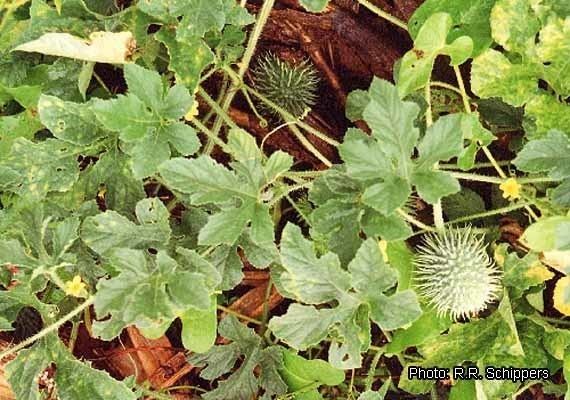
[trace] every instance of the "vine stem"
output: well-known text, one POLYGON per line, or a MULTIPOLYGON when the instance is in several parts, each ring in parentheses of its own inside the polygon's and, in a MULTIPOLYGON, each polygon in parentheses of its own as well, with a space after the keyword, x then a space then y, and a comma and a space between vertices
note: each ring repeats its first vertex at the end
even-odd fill
MULTIPOLYGON (((259 39, 273 7, 275 0, 264 0, 261 8, 257 16, 256 22, 249 38, 248 43, 241 61, 239 65, 238 74, 239 78, 238 82, 233 82, 224 99, 221 108, 226 115, 242 80, 248 68, 255 51, 259 39)), ((222 125, 222 117, 219 115, 214 122, 213 130, 213 134, 217 137, 222 125)), ((204 154, 209 154, 212 150, 214 146, 214 140, 210 137, 204 149, 204 154)))
POLYGON ((223 151, 229 154, 231 154, 227 145, 220 139, 209 129, 197 119, 194 119, 190 122, 193 124, 202 132, 207 136, 209 140, 212 140, 212 143, 216 144, 221 147, 223 151))
MULTIPOLYGON (((504 183, 505 179, 489 176, 477 174, 465 173, 453 171, 449 171, 449 174, 458 179, 467 180, 497 184, 504 183)), ((516 178, 517 182, 522 183, 543 183, 554 182, 558 180, 548 177, 536 177, 534 178, 530 177, 528 178, 516 178)))
MULTIPOLYGON (((459 88, 461 92, 462 98, 466 113, 471 114, 471 108, 468 96, 465 87, 463 79, 460 71, 459 66, 453 66, 454 72, 455 73, 459 88)), ((484 153, 487 158, 493 166, 501 178, 506 179, 507 176, 497 162, 490 151, 487 146, 483 145, 479 142, 484 153)), ((534 211, 530 206, 524 207, 533 219, 538 220, 538 217, 534 211)))
POLYGON ((406 23, 399 19, 384 11, 378 7, 366 0, 358 0, 358 2, 371 11, 382 18, 390 22, 399 27, 407 32, 408 30, 406 23))
POLYGON ((260 326, 264 323, 263 322, 240 313, 229 308, 218 304, 217 308, 225 313, 233 315, 240 319, 260 326))
POLYGON ((431 81, 431 86, 444 88, 452 91, 460 95, 462 95, 462 92, 456 87, 450 84, 444 82, 438 81, 431 81))
POLYGON ((200 86, 198 86, 198 93, 215 112, 232 128, 239 129, 236 123, 229 117, 227 113, 223 111, 216 101, 210 97, 208 93, 200 86))
POLYGON ((65 315, 61 318, 42 330, 36 334, 21 342, 17 345, 0 353, 0 360, 11 355, 32 344, 36 341, 55 331, 62 325, 77 315, 78 315, 94 303, 94 296, 90 296, 80 305, 65 315))
POLYGON ((297 139, 305 148, 325 165, 329 168, 332 167, 332 162, 325 157, 309 140, 305 137, 295 125, 288 126, 292 132, 297 139))
MULTIPOLYGON (((431 83, 429 80, 425 87, 425 99, 427 103, 426 116, 426 125, 428 129, 433 123, 433 118, 431 100, 431 83)), ((438 230, 442 230, 444 227, 444 222, 442 204, 440 199, 433 206, 434 224, 438 230)), ((437 161, 434 165, 434 168, 437 169, 439 164, 437 161)))
MULTIPOLYGON (((472 168, 469 169, 471 170, 476 169, 489 168, 493 167, 493 164, 489 162, 482 162, 478 163, 475 163, 472 168)), ((440 169, 457 169, 461 170, 461 168, 456 164, 440 164, 440 169)), ((497 165, 504 166, 509 166, 511 163, 511 161, 497 161, 497 165)))
POLYGON ((432 227, 425 224, 405 212, 399 208, 395 211, 402 217, 411 224, 416 226, 425 231, 432 232, 438 231, 432 227))
POLYGON ((382 350, 378 350, 375 355, 370 365, 367 376, 365 380, 365 390, 371 390, 374 379, 376 369, 381 357, 384 353, 384 349, 382 347, 382 350))
POLYGON ((523 202, 500 208, 471 215, 459 218, 446 222, 446 225, 451 225, 457 223, 469 221, 476 219, 483 218, 491 216, 505 213, 519 209, 534 204, 531 202, 523 202))
POLYGON ((269 207, 273 207, 279 201, 284 197, 295 191, 306 188, 310 188, 312 186, 312 182, 304 182, 299 184, 298 184, 288 187, 287 191, 286 193, 279 196, 274 199, 269 203, 269 207))

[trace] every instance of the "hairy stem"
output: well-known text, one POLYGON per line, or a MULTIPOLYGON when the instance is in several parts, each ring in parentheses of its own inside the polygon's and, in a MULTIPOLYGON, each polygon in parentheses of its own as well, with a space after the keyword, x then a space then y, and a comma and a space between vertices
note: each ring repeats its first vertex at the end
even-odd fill
POLYGON ((38 340, 53 332, 57 331, 58 328, 65 323, 81 313, 87 308, 94 303, 94 296, 90 296, 80 305, 65 315, 61 318, 45 328, 36 334, 21 342, 19 344, 0 353, 0 360, 5 358, 32 344, 38 340))
POLYGON ((519 209, 527 206, 533 204, 532 202, 522 202, 524 203, 519 203, 504 207, 492 210, 471 215, 459 218, 446 222, 446 225, 450 225, 458 223, 463 222, 479 219, 491 216, 505 213, 519 209))
POLYGON ((433 232, 438 231, 432 227, 425 224, 418 220, 401 209, 397 208, 396 212, 411 224, 416 226, 419 228, 429 232, 433 232))
MULTIPOLYGON (((469 100, 460 70, 458 66, 453 67, 459 87, 461 92, 465 110, 468 114, 471 113, 471 108, 469 100)), ((482 149, 485 155, 490 162, 493 166, 501 178, 506 179, 507 175, 505 173, 499 165, 488 148, 480 143, 482 149)), ((531 217, 537 221, 538 217, 534 211, 530 206, 526 206, 525 208, 531 217)))
POLYGON ((404 30, 408 32, 408 28, 406 23, 399 19, 384 11, 378 7, 366 0, 358 0, 358 2, 371 11, 380 17, 390 22, 404 30))
MULTIPOLYGON (((257 44, 274 4, 275 0, 264 0, 262 7, 257 16, 256 22, 249 38, 247 46, 238 69, 239 82, 234 81, 230 87, 222 104, 221 108, 226 115, 235 95, 239 89, 239 85, 248 68, 255 51, 257 44)), ((222 118, 219 114, 216 119, 212 131, 216 138, 222 126, 222 118)), ((213 138, 209 137, 203 153, 208 154, 212 151, 215 144, 213 138)))

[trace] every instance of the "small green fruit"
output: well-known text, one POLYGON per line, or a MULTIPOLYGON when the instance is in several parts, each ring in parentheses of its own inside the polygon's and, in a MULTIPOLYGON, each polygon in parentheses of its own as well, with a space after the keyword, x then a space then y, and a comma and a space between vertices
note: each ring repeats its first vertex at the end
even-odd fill
POLYGON ((419 245, 419 253, 415 258, 416 274, 415 281, 419 294, 435 307, 439 315, 449 315, 455 320, 475 315, 486 308, 488 304, 497 299, 501 289, 501 272, 487 254, 483 237, 472 232, 471 227, 463 229, 446 229, 437 233, 426 235, 423 245, 419 245))
MULTIPOLYGON (((256 89, 264 96, 297 118, 302 116, 316 104, 317 97, 316 93, 319 81, 318 77, 318 73, 309 61, 305 60, 295 65, 290 64, 280 59, 272 53, 266 53, 258 62, 252 71, 253 75, 253 79, 256 89)), ((262 109, 272 115, 278 117, 280 116, 278 112, 266 104, 261 104, 262 109)))

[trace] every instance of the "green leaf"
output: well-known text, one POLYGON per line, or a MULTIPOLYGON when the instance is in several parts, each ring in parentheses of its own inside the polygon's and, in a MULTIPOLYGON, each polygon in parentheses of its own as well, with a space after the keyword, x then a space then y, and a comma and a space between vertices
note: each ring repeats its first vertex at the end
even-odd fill
POLYGON ((363 194, 362 201, 367 205, 377 210, 385 215, 389 215, 395 211, 398 208, 404 205, 411 193, 411 188, 407 180, 395 175, 385 175, 383 182, 374 184, 368 187, 363 194))
POLYGON ((445 214, 448 220, 452 220, 480 213, 486 211, 485 203, 482 197, 475 191, 466 187, 462 187, 460 191, 442 199, 442 205, 445 214))
POLYGON ((159 119, 149 111, 146 105, 137 97, 133 95, 119 95, 116 99, 106 100, 101 100, 97 99, 93 104, 93 110, 98 120, 102 123, 104 127, 112 131, 120 132, 120 138, 124 141, 128 142, 137 140, 145 137, 151 130, 155 130, 158 123, 159 125, 159 119))
POLYGON ((518 154, 516 158, 513 162, 521 170, 527 172, 548 172, 550 177, 554 179, 562 179, 570 176, 570 156, 568 152, 570 148, 570 138, 566 135, 558 131, 550 131, 545 138, 528 142, 518 154))
POLYGON ((414 184, 419 195, 430 204, 434 204, 443 197, 459 192, 460 188, 459 182, 447 172, 439 171, 427 171, 416 171, 412 177, 412 183, 414 184))
POLYGON ((172 16, 173 17, 180 15, 183 11, 183 7, 185 3, 183 0, 145 0, 136 5, 138 8, 145 13, 165 21, 173 20, 172 16))
POLYGON ((107 211, 93 217, 86 218, 82 225, 82 240, 92 249, 102 255, 108 255, 116 248, 143 249, 153 247, 163 248, 169 239, 171 232, 168 220, 169 214, 162 202, 155 197, 138 201, 136 208, 136 213, 139 224, 135 224, 125 217, 114 211, 107 211))
POLYGON ((364 110, 363 117, 369 125, 375 138, 382 144, 383 151, 390 157, 398 159, 400 163, 405 163, 409 159, 416 144, 419 134, 419 130, 414 126, 414 122, 419 112, 419 106, 412 102, 406 102, 401 100, 396 87, 388 82, 374 77, 369 90, 370 101, 364 110))
POLYGON ((363 119, 363 112, 370 99, 367 92, 363 90, 357 89, 349 93, 347 97, 345 111, 346 116, 350 121, 354 122, 363 119))
POLYGON ((193 365, 200 367, 206 366, 200 374, 202 378, 211 380, 217 378, 231 370, 238 357, 243 357, 241 364, 227 379, 218 382, 218 387, 201 396, 207 400, 240 400, 254 397, 261 387, 264 391, 267 398, 285 393, 287 387, 277 372, 283 365, 282 350, 276 346, 264 347, 262 338, 255 334, 254 331, 241 324, 235 317, 230 316, 223 319, 219 325, 219 334, 233 343, 215 346, 203 355, 196 354, 191 356, 188 361, 193 365))
POLYGON ((176 158, 168 161, 160 166, 159 171, 162 176, 170 187, 180 192, 189 194, 193 203, 198 205, 209 203, 225 203, 229 198, 236 197, 247 200, 251 198, 255 198, 255 192, 250 186, 241 184, 238 178, 234 172, 229 170, 209 157, 203 156, 194 159, 176 158))
POLYGON ((525 231, 522 237, 531 249, 537 252, 541 252, 553 250, 566 250, 570 249, 570 217, 558 216, 544 218, 530 225, 525 231))
POLYGON ((324 10, 328 4, 328 0, 301 0, 300 3, 307 11, 315 13, 319 13, 323 11, 325 11, 324 10))
POLYGON ((185 7, 193 11, 185 14, 178 27, 176 35, 179 42, 183 42, 202 37, 207 32, 211 30, 222 30, 226 20, 224 9, 224 5, 222 0, 215 0, 211 1, 205 0, 185 0, 185 7))
MULTIPOLYGON (((566 351, 564 355, 563 366, 563 372, 565 379, 569 379, 566 377, 570 377, 570 351, 566 351)), ((565 399, 570 397, 570 387, 569 385, 565 395, 565 399)))
POLYGON ((446 161, 459 155, 463 149, 463 136, 461 126, 463 114, 452 114, 440 117, 436 122, 427 129, 424 136, 418 145, 419 157, 417 161, 417 168, 422 169, 431 167, 438 161, 446 161))
POLYGON ((142 250, 116 249, 109 258, 111 264, 120 274, 108 280, 103 279, 98 282, 95 303, 95 309, 100 319, 110 314, 110 318, 95 323, 93 327, 94 333, 105 340, 109 340, 117 336, 127 325, 136 325, 148 337, 157 337, 163 334, 171 321, 179 315, 182 315, 191 308, 206 310, 211 307, 211 295, 213 291, 206 286, 206 277, 202 274, 185 270, 163 251, 159 251, 156 258, 149 258, 142 250))
POLYGON ((209 308, 204 310, 191 308, 179 315, 182 325, 182 329, 181 336, 183 345, 185 348, 197 353, 203 353, 207 351, 214 345, 217 335, 217 303, 216 299, 213 295, 210 300, 210 304, 209 308))
POLYGON ((540 91, 538 95, 529 100, 525 107, 525 118, 527 135, 532 138, 540 138, 544 136, 551 130, 558 130, 564 132, 570 132, 570 118, 569 114, 570 106, 556 97, 551 95, 547 95, 544 91, 540 91))
POLYGON ((449 32, 447 36, 447 42, 451 42, 457 38, 463 36, 469 36, 473 41, 473 55, 476 56, 489 47, 492 43, 491 32, 491 27, 489 21, 491 10, 496 0, 463 0, 459 1, 455 0, 427 0, 418 8, 410 18, 408 22, 409 30, 412 38, 416 38, 420 29, 427 19, 433 14, 439 12, 444 12, 449 14, 452 19, 453 27, 449 32))
POLYGON ((362 180, 376 179, 392 169, 390 163, 379 142, 370 137, 358 129, 350 128, 345 135, 343 143, 339 147, 339 152, 345 164, 347 171, 352 177, 362 180))
POLYGON ((348 267, 348 272, 341 269, 337 256, 329 252, 317 259, 309 241, 304 239, 299 228, 289 224, 284 229, 281 244, 282 263, 283 269, 277 286, 284 296, 306 303, 316 304, 334 301, 335 308, 317 308, 293 303, 284 316, 271 318, 269 326, 275 336, 298 350, 303 350, 321 341, 329 334, 334 338, 329 351, 329 362, 335 367, 343 369, 358 368, 361 362, 360 353, 370 346, 370 318, 383 329, 390 330, 400 328, 412 322, 420 316, 421 312, 415 293, 410 290, 398 292, 390 296, 383 294, 397 284, 397 272, 386 265, 376 240, 369 239, 363 243, 348 267))
POLYGON ((125 143, 125 151, 132 156, 132 169, 135 177, 139 179, 152 175, 157 171, 160 164, 170 158, 171 154, 170 144, 182 155, 191 154, 198 150, 200 144, 193 128, 187 126, 177 121, 184 115, 191 105, 193 100, 187 89, 180 85, 176 85, 169 89, 165 96, 165 89, 159 74, 133 64, 125 66, 125 75, 129 88, 128 96, 120 96, 116 99, 104 101, 100 99, 93 104, 96 116, 107 129, 119 132, 119 136, 125 143))
POLYGON ((272 318, 269 323, 269 327, 276 337, 278 337, 286 343, 298 350, 304 350, 313 345, 317 344, 326 338, 331 324, 336 320, 335 310, 327 309, 317 309, 313 306, 307 306, 294 303, 290 305, 286 314, 282 316, 272 318))
POLYGON ((305 398, 305 396, 313 396, 318 395, 318 387, 322 384, 330 386, 335 386, 341 384, 345 378, 345 372, 335 368, 325 361, 317 359, 308 360, 290 351, 283 351, 283 367, 278 371, 287 385, 290 392, 297 392, 312 386, 314 388, 296 396, 295 398, 300 399, 305 398))
POLYGON ((40 392, 38 382, 43 371, 53 363, 57 365, 54 380, 57 387, 58 397, 63 400, 80 400, 85 399, 102 400, 110 398, 121 400, 134 400, 138 397, 123 383, 111 378, 106 372, 95 369, 88 365, 75 359, 55 335, 51 335, 36 343, 33 347, 20 351, 17 357, 6 366, 6 377, 18 399, 27 400, 40 400, 44 395, 40 392))
MULTIPOLYGON (((481 146, 488 146, 496 137, 488 130, 483 127, 479 118, 479 113, 474 112, 469 114, 462 114, 461 123, 461 130, 464 140, 469 141, 469 145, 463 149, 457 160, 458 166, 464 170, 470 170, 474 166, 477 153, 481 146)), ((505 103, 496 102, 494 103, 502 104, 507 107, 505 103)))
POLYGON ((133 63, 125 65, 123 70, 125 79, 129 89, 129 93, 135 96, 145 104, 149 108, 153 110, 158 110, 161 106, 161 102, 164 96, 163 84, 160 76, 157 72, 146 69, 133 63))
POLYGON ((368 293, 366 299, 370 306, 370 319, 374 321, 381 329, 390 331, 404 327, 411 323, 420 317, 422 311, 418 303, 417 296, 413 290, 410 289, 398 292, 391 296, 387 296, 381 293, 368 293))
MULTIPOLYGON (((20 311, 25 307, 32 307, 44 315, 49 312, 54 312, 54 306, 45 304, 38 300, 36 296, 35 291, 32 287, 29 282, 24 283, 20 282, 19 284, 12 288, 0 291, 0 331, 10 331, 14 329, 13 324, 16 320, 20 311)), ((0 244, 0 249, 5 250, 5 247, 0 244)), ((6 258, 11 259, 16 257, 8 257, 6 258)), ((12 265, 19 265, 15 263, 12 265)))
POLYGON ((362 229, 367 236, 377 236, 388 241, 403 240, 409 237, 413 233, 411 228, 401 216, 396 213, 386 216, 372 209, 366 209, 361 218, 361 223, 362 229))
POLYGON ((283 232, 281 243, 281 255, 282 263, 286 270, 281 276, 281 283, 288 292, 304 303, 318 304, 335 299, 350 288, 350 276, 341 269, 338 257, 329 253, 318 259, 315 255, 310 241, 304 238, 299 227, 288 223, 283 232))
POLYGON ((449 318, 443 317, 438 317, 435 310, 430 310, 423 313, 420 318, 413 322, 411 326, 406 329, 396 331, 386 349, 387 354, 388 353, 396 354, 405 350, 410 347, 421 345, 428 340, 436 337, 449 328, 452 322, 449 318))
POLYGON ((42 95, 39 100, 38 105, 38 110, 41 122, 52 132, 55 137, 72 143, 78 145, 87 145, 99 139, 102 135, 101 130, 96 122, 93 112, 88 104, 82 104, 64 101, 56 97, 52 96, 42 95))
POLYGON ((429 81, 436 57, 441 54, 448 55, 451 59, 451 64, 456 65, 463 64, 471 54, 473 49, 473 42, 471 38, 467 36, 462 36, 458 37, 451 43, 447 45, 447 38, 452 26, 453 21, 451 16, 444 12, 437 12, 428 17, 425 21, 414 39, 414 48, 406 53, 402 59, 398 72, 397 84, 400 95, 403 97, 420 88, 424 87, 429 81))
POLYGON ((178 158, 168 160, 159 167, 159 172, 169 187, 189 196, 191 202, 196 205, 211 203, 218 205, 221 210, 212 214, 199 234, 199 244, 204 245, 224 244, 233 245, 250 223, 251 227, 250 236, 255 244, 266 247, 273 242, 274 232, 273 223, 269 213, 269 207, 264 201, 268 189, 275 179, 292 165, 292 159, 282 153, 278 153, 267 160, 263 160, 253 138, 244 130, 231 130, 228 142, 237 161, 232 164, 233 172, 206 155, 194 159, 178 158))
POLYGON ((18 114, 14 115, 0 117, 0 155, 1 159, 8 157, 13 143, 16 139, 20 137, 28 140, 32 140, 36 132, 42 129, 42 125, 37 118, 30 113, 26 112, 23 112, 18 114))
POLYGON ((353 259, 348 266, 348 270, 351 275, 351 282, 352 286, 356 291, 367 294, 375 292, 383 292, 392 287, 397 283, 398 277, 397 271, 385 263, 378 242, 373 239, 368 239, 361 246, 353 259))
POLYGON ((106 205, 107 209, 116 211, 122 214, 126 214, 132 212, 137 202, 146 196, 145 195, 142 182, 134 178, 132 171, 128 163, 128 156, 121 152, 117 151, 106 151, 99 159, 96 164, 85 171, 80 177, 78 183, 74 186, 73 191, 84 194, 82 200, 94 199, 103 197, 106 205))

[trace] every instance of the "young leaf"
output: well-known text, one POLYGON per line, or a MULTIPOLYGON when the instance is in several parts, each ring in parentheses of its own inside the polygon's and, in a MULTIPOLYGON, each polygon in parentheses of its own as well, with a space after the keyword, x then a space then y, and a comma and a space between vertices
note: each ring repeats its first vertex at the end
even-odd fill
POLYGON ((126 80, 129 86, 129 93, 110 100, 98 100, 93 103, 94 114, 104 127, 112 131, 119 132, 119 136, 125 144, 124 148, 132 158, 132 169, 135 177, 139 179, 149 176, 157 172, 159 165, 171 157, 171 147, 183 155, 192 154, 198 150, 200 144, 193 128, 179 121, 190 107, 193 101, 187 89, 180 85, 175 85, 167 90, 163 85, 159 74, 154 71, 147 70, 134 64, 129 64, 124 67, 126 80))
POLYGON ((383 230, 387 234, 398 239, 405 234, 405 227, 393 218, 394 211, 404 205, 410 195, 413 184, 422 198, 433 204, 443 197, 459 191, 459 182, 448 173, 434 170, 435 162, 446 160, 461 154, 463 150, 463 131, 460 127, 465 116, 456 114, 441 117, 431 126, 418 145, 419 129, 414 125, 420 108, 414 103, 402 101, 399 97, 396 87, 385 81, 374 79, 368 93, 370 100, 363 113, 364 118, 372 129, 373 137, 369 137, 356 130, 349 131, 344 142, 339 148, 339 152, 346 165, 348 175, 361 182, 364 187, 362 202, 389 219, 392 228, 383 230), (420 155, 415 162, 410 159, 416 146, 420 155))
POLYGON ((233 245, 244 231, 247 225, 251 224, 251 238, 254 243, 265 247, 273 242, 273 223, 269 215, 269 208, 263 199, 263 192, 276 178, 281 173, 289 169, 292 164, 292 158, 281 153, 274 155, 267 161, 262 161, 261 154, 247 132, 239 130, 232 130, 228 139, 236 161, 233 165, 235 171, 231 171, 208 156, 201 156, 195 159, 176 158, 168 161, 160 166, 160 173, 167 185, 173 189, 190 196, 191 202, 196 205, 211 203, 220 206, 221 211, 213 214, 199 233, 199 244, 204 245, 224 244, 233 245))
POLYGON ((335 386, 340 384, 344 381, 345 377, 344 371, 335 368, 326 362, 318 359, 308 360, 296 354, 290 350, 282 352, 283 356, 283 367, 278 371, 287 385, 290 392, 302 391, 294 396, 296 400, 306 400, 322 398, 318 391, 318 386, 322 384, 330 386, 335 386), (313 387, 313 389, 306 391, 302 390, 313 387))
POLYGON ((409 30, 412 38, 416 38, 420 29, 428 18, 432 15, 438 12, 443 12, 447 13, 451 16, 454 28, 450 30, 447 36, 447 42, 452 42, 457 38, 463 36, 469 36, 473 41, 473 55, 476 56, 487 48, 492 44, 491 31, 491 27, 489 21, 490 13, 495 0, 427 0, 418 8, 410 18, 408 22, 409 30))
POLYGON ((410 158, 419 136, 419 130, 414 123, 419 111, 419 106, 412 102, 402 101, 395 86, 388 82, 374 77, 369 90, 370 101, 364 110, 363 117, 369 125, 375 138, 382 144, 382 148, 388 157, 397 159, 403 177, 407 178, 405 165, 410 158))
POLYGON ((458 37, 451 43, 447 45, 447 38, 452 26, 452 19, 450 15, 444 12, 438 12, 431 15, 423 24, 414 40, 414 48, 406 53, 402 59, 398 72, 397 84, 399 93, 403 97, 420 88, 424 87, 429 81, 436 57, 441 54, 450 56, 452 65, 459 65, 466 61, 473 51, 473 40, 468 36, 462 36, 458 37))

